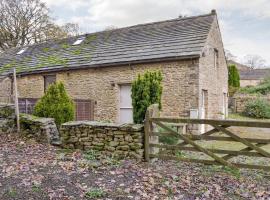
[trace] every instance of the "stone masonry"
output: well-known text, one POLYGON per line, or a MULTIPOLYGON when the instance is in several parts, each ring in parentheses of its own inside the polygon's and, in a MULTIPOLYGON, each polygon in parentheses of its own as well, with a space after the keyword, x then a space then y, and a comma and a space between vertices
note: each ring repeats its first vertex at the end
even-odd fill
POLYGON ((269 102, 270 104, 270 96, 268 95, 263 95, 257 96, 259 95, 242 94, 237 94, 233 96, 233 111, 236 113, 242 113, 244 111, 245 107, 248 102, 253 101, 259 98, 262 99, 263 99, 269 102))
POLYGON ((59 145, 60 143, 59 137, 59 133, 53 118, 42 118, 30 115, 22 114, 20 116, 21 134, 26 137, 33 138, 37 141, 42 143, 46 143, 55 145, 59 145))
POLYGON ((62 124, 60 132, 62 147, 67 148, 87 150, 95 150, 100 152, 104 155, 113 156, 120 158, 128 157, 132 158, 141 159, 143 158, 143 125, 125 124, 121 125, 109 123, 95 122, 91 121, 81 121, 79 122, 69 122, 62 124))
MULTIPOLYGON (((68 70, 64 68, 60 71, 51 73, 56 75, 56 80, 63 82, 69 94, 73 99, 92 100, 95 102, 94 109, 94 121, 101 121, 119 122, 119 116, 120 110, 119 106, 120 98, 120 86, 123 84, 130 84, 138 75, 143 73, 148 70, 161 70, 163 77, 162 83, 163 87, 161 116, 166 116, 189 117, 190 109, 198 109, 200 118, 201 114, 202 100, 202 90, 207 91, 207 95, 206 118, 222 118, 227 114, 223 112, 228 101, 226 97, 227 93, 227 66, 221 36, 217 19, 216 18, 207 37, 207 41, 199 58, 180 59, 176 61, 163 61, 141 64, 133 64, 105 67, 91 67, 84 66, 84 70, 79 68, 74 70, 68 70), (214 52, 218 50, 218 64, 215 66, 214 52)), ((18 77, 18 87, 19 97, 24 98, 40 98, 44 93, 44 75, 48 75, 48 73, 41 73, 39 74, 26 75, 18 77)))
POLYGON ((15 118, 16 120, 15 113, 15 106, 11 104, 0 104, 0 134, 3 133, 10 133, 14 132, 15 128, 15 118))

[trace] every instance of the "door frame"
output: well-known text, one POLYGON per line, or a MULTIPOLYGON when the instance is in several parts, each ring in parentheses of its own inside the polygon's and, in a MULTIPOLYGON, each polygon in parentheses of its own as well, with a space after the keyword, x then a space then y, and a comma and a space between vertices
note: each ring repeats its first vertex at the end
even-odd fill
POLYGON ((120 105, 121 101, 120 103, 121 99, 121 86, 130 86, 130 88, 132 83, 130 82, 122 82, 124 83, 119 83, 117 84, 118 88, 118 106, 117 104, 118 109, 117 109, 118 111, 117 122, 120 123, 121 117, 121 109, 127 109, 131 109, 133 113, 133 108, 131 104, 131 107, 124 107, 122 108, 120 105))

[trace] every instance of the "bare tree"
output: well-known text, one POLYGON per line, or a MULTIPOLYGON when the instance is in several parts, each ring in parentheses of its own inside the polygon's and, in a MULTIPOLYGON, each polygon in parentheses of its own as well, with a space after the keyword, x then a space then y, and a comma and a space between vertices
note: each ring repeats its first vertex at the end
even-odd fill
POLYGON ((24 45, 41 42, 49 39, 58 38, 62 38, 74 33, 76 25, 71 26, 71 24, 62 27, 55 24, 52 19, 49 15, 49 10, 46 5, 39 0, 0 0, 0 50, 5 50, 12 47, 24 46, 24 45), (73 30, 71 32, 67 27, 73 27, 73 30))
POLYGON ((260 68, 264 68, 266 63, 266 59, 265 61, 261 56, 257 55, 246 55, 244 58, 244 63, 249 67, 253 69, 260 68))
POLYGON ((225 49, 225 54, 226 60, 230 61, 229 60, 235 61, 237 58, 236 56, 232 54, 229 50, 225 49))

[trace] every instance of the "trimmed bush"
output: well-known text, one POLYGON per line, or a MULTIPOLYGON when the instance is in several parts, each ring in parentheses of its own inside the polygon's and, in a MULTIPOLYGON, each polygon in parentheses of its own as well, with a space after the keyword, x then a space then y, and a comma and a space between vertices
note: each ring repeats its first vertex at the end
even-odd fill
POLYGON ((59 82, 51 85, 49 87, 46 91, 44 95, 37 103, 34 108, 34 112, 33 114, 39 117, 46 117, 53 118, 55 119, 55 123, 59 126, 63 123, 74 120, 75 110, 74 102, 73 101, 68 95, 64 87, 63 83, 59 82))
POLYGON ((234 65, 229 65, 228 68, 228 79, 229 91, 229 95, 232 96, 233 96, 236 91, 237 91, 240 86, 240 78, 238 70, 236 66, 234 65))
POLYGON ((243 112, 243 116, 244 115, 248 117, 259 118, 264 118, 269 119, 270 117, 270 105, 266 100, 262 99, 257 99, 253 101, 250 101, 247 103, 243 112))
POLYGON ((240 78, 238 70, 236 66, 234 65, 229 65, 228 68, 228 80, 229 86, 235 87, 238 88, 240 87, 240 78))
POLYGON ((133 119, 134 123, 142 123, 145 117, 145 114, 147 109, 151 104, 155 104, 155 103, 159 104, 159 108, 161 109, 161 103, 162 87, 161 83, 162 79, 162 76, 160 71, 152 72, 147 71, 144 75, 138 75, 137 79, 133 81, 132 86, 132 97, 133 115, 133 119))

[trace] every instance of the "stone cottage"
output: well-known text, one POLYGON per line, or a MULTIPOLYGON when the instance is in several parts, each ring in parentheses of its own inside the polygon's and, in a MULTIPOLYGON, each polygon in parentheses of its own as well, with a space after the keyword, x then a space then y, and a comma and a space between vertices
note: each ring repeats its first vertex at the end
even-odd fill
MULTIPOLYGON (((123 122, 132 122, 131 83, 139 74, 149 70, 161 70, 163 77, 162 116, 172 116, 210 118, 223 118, 227 112, 227 69, 222 40, 217 17, 215 9, 209 14, 190 17, 186 17, 163 21, 143 24, 111 30, 77 36, 55 41, 50 41, 21 48, 13 48, 0 55, 0 74, 5 75, 10 75, 12 67, 16 67, 18 75, 18 87, 21 109, 25 112, 30 112, 35 101, 43 95, 48 85, 56 81, 63 81, 70 96, 76 101, 76 120, 89 120, 123 122)), ((4 96, 4 87, 11 87, 11 79, 2 81, 0 96, 4 96)))
POLYGON ((253 69, 247 66, 231 60, 227 61, 227 64, 230 65, 232 64, 236 66, 239 72, 240 78, 240 87, 252 86, 256 86, 263 82, 264 79, 270 77, 270 69, 253 69))

